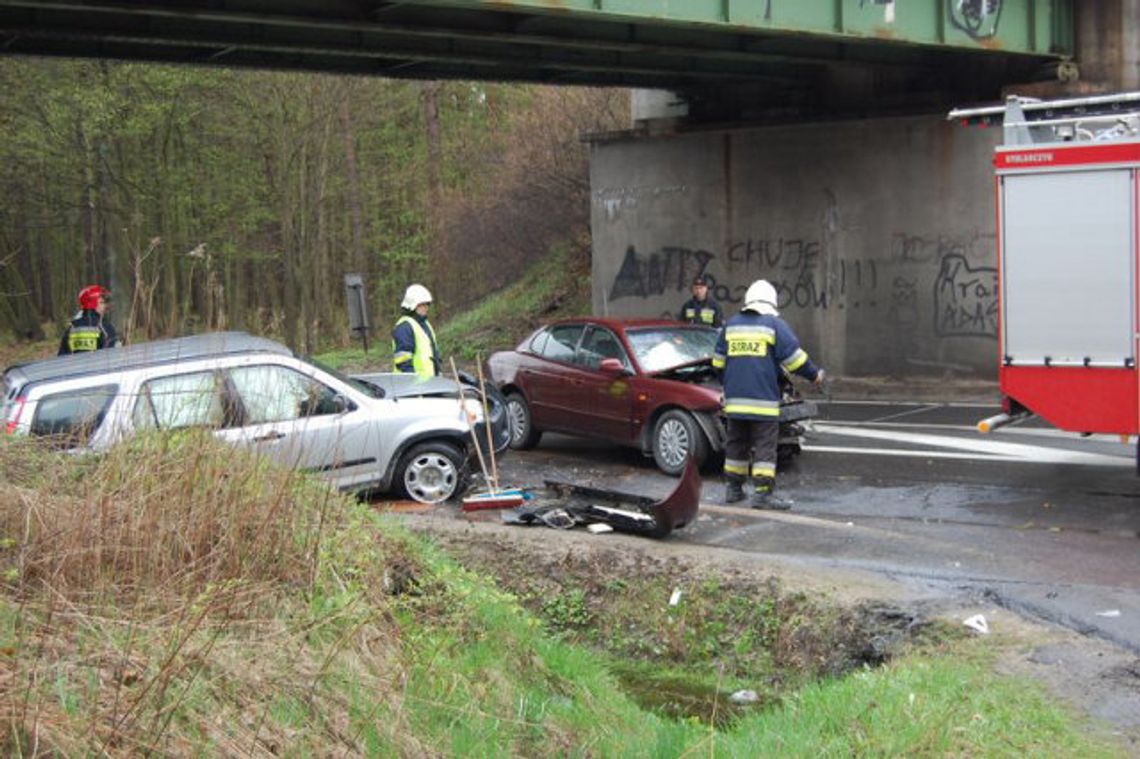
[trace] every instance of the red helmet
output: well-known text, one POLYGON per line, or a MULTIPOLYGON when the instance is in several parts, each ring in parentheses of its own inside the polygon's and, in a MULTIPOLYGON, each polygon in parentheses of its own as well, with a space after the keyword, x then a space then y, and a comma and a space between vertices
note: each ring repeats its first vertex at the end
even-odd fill
POLYGON ((81 290, 78 295, 79 306, 83 309, 94 310, 98 305, 100 298, 109 298, 111 294, 109 290, 99 285, 89 285, 81 290))

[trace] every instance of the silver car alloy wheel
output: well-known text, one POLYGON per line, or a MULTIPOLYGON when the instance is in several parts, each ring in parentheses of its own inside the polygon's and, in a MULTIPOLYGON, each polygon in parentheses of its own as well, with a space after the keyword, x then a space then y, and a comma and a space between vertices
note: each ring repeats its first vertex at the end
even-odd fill
POLYGON ((455 492, 459 481, 459 473, 451 460, 444 453, 427 451, 413 459, 405 470, 404 479, 405 491, 417 501, 425 503, 436 503, 446 500, 455 492))
POLYGON ((507 412, 511 443, 517 445, 522 439, 526 431, 527 419, 527 411, 521 403, 513 399, 509 399, 507 403, 507 412))
POLYGON ((657 445, 662 458, 672 467, 681 467, 690 451, 691 443, 689 431, 683 422, 676 418, 666 420, 658 430, 657 445))

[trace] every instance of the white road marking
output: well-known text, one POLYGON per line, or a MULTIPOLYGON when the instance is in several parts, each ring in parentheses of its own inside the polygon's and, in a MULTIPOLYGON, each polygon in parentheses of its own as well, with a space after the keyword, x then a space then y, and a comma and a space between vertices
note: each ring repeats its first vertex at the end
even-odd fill
POLYGON ((946 408, 965 408, 1000 409, 1000 404, 996 401, 987 403, 973 402, 934 402, 912 401, 862 400, 829 400, 815 398, 820 405, 845 406, 871 406, 894 407, 909 407, 918 406, 931 409, 946 408))
POLYGON ((936 450, 914 450, 871 448, 848 448, 804 445, 804 449, 840 453, 860 453, 873 455, 916 456, 934 458, 965 458, 979 460, 1053 464, 1076 464, 1110 466, 1136 466, 1131 456, 1119 456, 1058 449, 1042 446, 987 440, 976 440, 910 432, 848 427, 817 423, 812 426, 817 432, 870 440, 877 440, 921 446, 933 446, 936 450), (938 448, 958 451, 952 453, 938 448))
POLYGON ((821 446, 804 444, 802 447, 804 451, 811 452, 860 454, 883 456, 949 459, 984 461, 1008 462, 1014 459, 1004 456, 982 455, 971 453, 939 451, 935 450, 917 450, 861 447, 821 446))
MULTIPOLYGON (((1125 446, 1129 444, 1120 441, 1120 435, 1108 433, 1095 433, 1088 435, 1059 429, 1052 427, 1020 427, 1014 424, 989 434, 991 438, 996 439, 1009 436, 1062 438, 1072 440, 1088 440, 1115 443, 1125 446)), ((893 422, 824 420, 823 424, 839 426, 857 427, 909 428, 916 429, 941 430, 969 432, 979 436, 984 433, 979 433, 975 424, 947 424, 932 422, 893 422)))
POLYGON ((881 423, 907 416, 924 413, 935 409, 936 407, 927 405, 913 408, 903 411, 899 411, 889 414, 885 416, 879 417, 869 421, 881 423))

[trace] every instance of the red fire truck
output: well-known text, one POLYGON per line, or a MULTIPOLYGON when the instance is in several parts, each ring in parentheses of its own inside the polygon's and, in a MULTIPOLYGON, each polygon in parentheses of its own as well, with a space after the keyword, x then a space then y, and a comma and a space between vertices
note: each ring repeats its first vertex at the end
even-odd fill
POLYGON ((1045 101, 1010 96, 1005 106, 953 110, 948 118, 968 124, 1001 125, 1004 140, 994 153, 999 289, 999 374, 1003 413, 978 423, 984 433, 1034 413, 1062 430, 1130 436, 1140 433, 1140 386, 1137 366, 1140 338, 1140 92, 1045 101))

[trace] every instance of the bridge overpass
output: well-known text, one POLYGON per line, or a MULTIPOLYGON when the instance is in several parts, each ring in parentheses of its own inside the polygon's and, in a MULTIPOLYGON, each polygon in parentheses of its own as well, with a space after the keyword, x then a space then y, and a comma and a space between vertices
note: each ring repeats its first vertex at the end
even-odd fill
POLYGON ((1073 8, 1070 0, 573 0, 0 0, 0 50, 9 54, 93 57, 161 62, 308 70, 404 78, 485 80, 661 88, 682 92, 709 117, 740 118, 739 103, 768 102, 820 112, 851 103, 881 108, 920 103, 966 102, 996 97, 1004 84, 1065 77, 1073 46, 1073 8))

